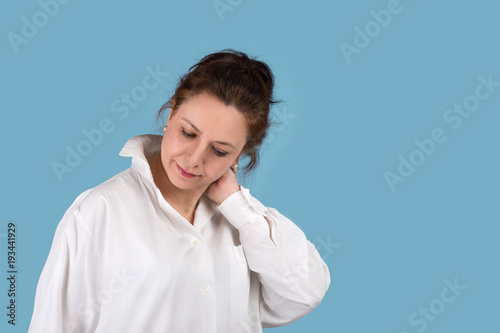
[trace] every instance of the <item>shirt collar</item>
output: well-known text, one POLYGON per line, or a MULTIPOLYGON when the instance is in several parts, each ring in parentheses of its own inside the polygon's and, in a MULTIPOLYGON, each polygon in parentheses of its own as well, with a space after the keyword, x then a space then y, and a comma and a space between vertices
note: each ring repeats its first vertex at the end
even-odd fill
POLYGON ((147 162, 147 158, 153 156, 160 151, 161 147, 162 136, 153 134, 142 134, 134 137, 128 140, 118 155, 128 157, 136 157, 147 162))
MULTIPOLYGON (((150 134, 144 134, 133 137, 126 142, 119 154, 120 156, 127 157, 132 157, 132 164, 131 168, 137 171, 148 180, 156 187, 147 159, 157 154, 161 149, 161 144, 163 137, 162 135, 150 134)), ((211 217, 214 213, 217 207, 217 203, 211 200, 204 193, 200 199, 197 212, 200 211, 203 216, 207 217, 211 217)))

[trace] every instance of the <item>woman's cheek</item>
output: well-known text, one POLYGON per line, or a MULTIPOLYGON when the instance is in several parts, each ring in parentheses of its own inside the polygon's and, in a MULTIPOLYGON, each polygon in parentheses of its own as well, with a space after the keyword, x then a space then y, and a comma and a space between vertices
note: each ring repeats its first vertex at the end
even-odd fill
POLYGON ((168 140, 165 143, 164 149, 167 150, 172 154, 177 154, 178 152, 186 149, 186 145, 183 141, 176 137, 166 137, 165 140, 168 140))
POLYGON ((226 171, 225 166, 221 166, 221 170, 220 168, 217 174, 217 178, 215 179, 218 179, 224 175, 226 171))

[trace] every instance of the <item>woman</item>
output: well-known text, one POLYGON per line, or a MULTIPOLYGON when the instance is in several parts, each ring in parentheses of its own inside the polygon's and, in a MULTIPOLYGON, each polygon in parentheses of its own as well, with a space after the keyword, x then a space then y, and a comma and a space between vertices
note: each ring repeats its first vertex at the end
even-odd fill
POLYGON ((201 332, 262 332, 262 328, 285 325, 307 314, 320 303, 330 284, 330 276, 327 266, 299 228, 275 209, 264 206, 239 184, 236 174, 240 157, 244 155, 250 158, 245 173, 257 166, 258 150, 269 126, 269 109, 273 102, 274 77, 267 65, 235 50, 225 50, 205 57, 182 77, 173 96, 159 111, 158 119, 168 107, 170 112, 162 135, 141 135, 131 138, 121 150, 120 156, 132 156, 132 166, 103 183, 80 194, 66 212, 56 230, 51 249, 37 286, 34 309, 29 332, 171 332, 178 333, 201 332))

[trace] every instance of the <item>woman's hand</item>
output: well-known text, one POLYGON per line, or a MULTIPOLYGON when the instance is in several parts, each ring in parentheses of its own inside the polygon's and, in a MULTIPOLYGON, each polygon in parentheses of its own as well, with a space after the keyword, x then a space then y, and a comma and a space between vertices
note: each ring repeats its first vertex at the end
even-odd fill
POLYGON ((205 192, 209 198, 219 204, 219 205, 227 198, 232 194, 240 190, 236 174, 229 168, 218 180, 214 182, 209 186, 205 192))

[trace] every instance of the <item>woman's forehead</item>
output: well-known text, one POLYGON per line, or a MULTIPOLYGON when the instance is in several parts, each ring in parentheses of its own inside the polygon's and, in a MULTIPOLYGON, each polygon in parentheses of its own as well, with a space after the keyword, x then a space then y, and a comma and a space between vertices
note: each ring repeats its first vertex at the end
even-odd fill
POLYGON ((247 122, 245 116, 233 106, 227 106, 222 102, 210 96, 203 96, 202 98, 196 99, 194 98, 181 105, 173 118, 187 125, 192 129, 202 135, 216 136, 224 141, 231 139, 233 141, 246 141, 247 129, 247 122))

